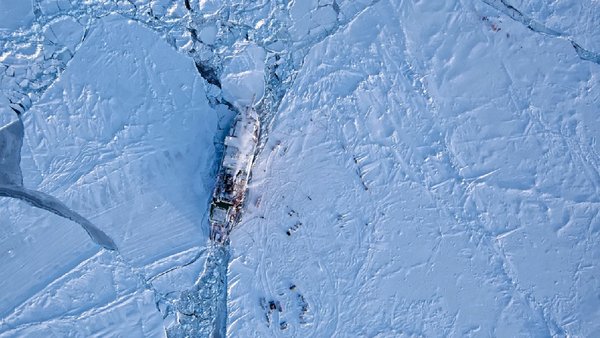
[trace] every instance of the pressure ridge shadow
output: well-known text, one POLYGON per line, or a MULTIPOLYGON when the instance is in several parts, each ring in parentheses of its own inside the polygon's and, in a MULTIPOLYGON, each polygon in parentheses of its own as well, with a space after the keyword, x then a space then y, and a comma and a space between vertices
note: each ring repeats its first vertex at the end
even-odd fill
POLYGON ((20 166, 21 156, 21 148, 23 143, 24 133, 24 126, 19 115, 17 119, 13 119, 5 126, 0 126, 0 197, 6 197, 18 199, 38 208, 48 211, 77 223, 83 228, 94 242, 108 250, 117 250, 117 246, 111 238, 87 219, 67 206, 55 197, 39 191, 28 189, 23 186, 23 178, 20 166))

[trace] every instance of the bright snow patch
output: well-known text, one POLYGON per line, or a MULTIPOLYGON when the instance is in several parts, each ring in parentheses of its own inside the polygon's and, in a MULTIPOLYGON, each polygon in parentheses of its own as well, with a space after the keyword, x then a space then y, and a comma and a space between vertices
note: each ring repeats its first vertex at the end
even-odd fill
POLYGON ((221 79, 224 98, 242 108, 254 102, 258 102, 264 94, 265 82, 264 84, 265 59, 266 55, 264 49, 254 44, 245 44, 241 45, 235 45, 236 53, 226 61, 221 79))

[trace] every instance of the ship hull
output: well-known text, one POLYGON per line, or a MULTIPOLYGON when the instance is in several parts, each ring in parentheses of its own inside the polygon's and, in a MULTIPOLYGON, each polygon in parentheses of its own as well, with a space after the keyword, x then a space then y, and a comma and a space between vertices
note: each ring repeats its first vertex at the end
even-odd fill
POLYGON ((258 143, 259 125, 258 117, 255 111, 250 107, 239 113, 225 139, 225 148, 211 202, 209 219, 211 226, 210 239, 219 243, 226 243, 234 226, 239 222, 247 190, 256 148, 258 143))

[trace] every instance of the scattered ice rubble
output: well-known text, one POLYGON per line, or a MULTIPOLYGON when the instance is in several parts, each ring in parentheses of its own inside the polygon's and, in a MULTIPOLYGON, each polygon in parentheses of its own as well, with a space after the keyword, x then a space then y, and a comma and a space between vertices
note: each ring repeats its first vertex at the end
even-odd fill
POLYGON ((107 233, 116 242, 119 252, 100 250, 73 222, 12 199, 1 198, 0 261, 5 278, 0 281, 0 336, 43 335, 108 336, 125 332, 133 336, 185 336, 339 336, 599 335, 598 267, 599 187, 597 135, 598 64, 594 34, 599 9, 587 2, 565 1, 559 6, 538 1, 473 0, 428 2, 360 1, 149 1, 88 1, 48 0, 20 3, 0 0, 0 131, 3 142, 18 142, 5 127, 20 113, 25 125, 20 169, 10 165, 14 152, 2 153, 0 178, 51 195, 107 233), (219 145, 236 108, 246 104, 256 95, 267 136, 257 161, 247 214, 233 235, 231 252, 207 245, 206 210, 221 149, 219 145))

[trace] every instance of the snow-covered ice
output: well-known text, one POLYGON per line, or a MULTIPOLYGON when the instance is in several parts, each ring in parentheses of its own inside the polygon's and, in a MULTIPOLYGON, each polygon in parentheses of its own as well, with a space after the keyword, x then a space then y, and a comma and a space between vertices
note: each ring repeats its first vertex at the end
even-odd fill
MULTIPOLYGON (((155 306, 156 295, 148 290, 141 278, 149 278, 177 264, 175 256, 187 252, 188 260, 205 246, 208 233, 206 214, 213 182, 212 171, 215 164, 214 145, 218 115, 208 104, 202 79, 197 76, 192 60, 177 53, 151 31, 141 25, 118 16, 109 16, 98 22, 84 44, 56 83, 46 91, 37 104, 24 115, 25 133, 21 167, 25 186, 54 196, 101 228, 117 243, 120 254, 103 252, 69 221, 33 209, 14 201, 2 199, 2 268, 5 276, 0 283, 2 331, 10 336, 47 331, 49 323, 57 323, 56 334, 121 334, 129 328, 143 336, 163 333, 161 317, 155 306), (83 325, 84 320, 92 320, 95 325, 83 325), (111 325, 115 320, 124 321, 123 325, 111 325), (171 262, 163 260, 172 256, 171 262)), ((197 276, 184 276, 159 292, 181 291, 192 285, 197 276)))
POLYGON ((235 54, 226 59, 221 80, 223 92, 223 97, 230 102, 235 104, 242 109, 245 107, 261 100, 264 94, 265 62, 265 50, 254 44, 246 44, 248 45, 235 46, 236 50, 235 54))
POLYGON ((255 164, 252 194, 257 202, 250 205, 238 230, 233 233, 229 291, 230 336, 352 336, 383 337, 414 336, 593 336, 599 334, 598 227, 598 135, 599 65, 581 61, 566 40, 538 34, 478 1, 406 2, 381 1, 362 13, 347 26, 312 49, 282 103, 264 149, 255 164), (282 312, 260 304, 262 298, 282 303, 282 312))
POLYGON ((600 152, 598 148, 600 87, 599 7, 596 1, 483 0, 398 1, 392 0, 318 0, 285 2, 265 0, 142 1, 0 0, 0 197, 0 222, 0 336, 173 336, 286 337, 408 337, 418 336, 589 337, 600 336, 600 152), (226 134, 235 112, 253 103, 261 118, 261 137, 242 219, 231 235, 231 247, 210 246, 207 213, 226 134), (84 232, 86 225, 103 232, 106 241, 84 232), (101 248, 113 240, 117 251, 101 248))
POLYGON ((32 1, 30 0, 19 1, 13 0, 0 0, 0 30, 5 30, 12 31, 27 25, 31 24, 34 18, 33 12, 32 1))

